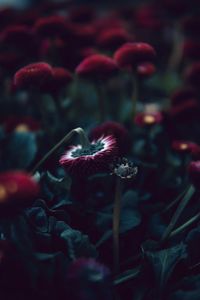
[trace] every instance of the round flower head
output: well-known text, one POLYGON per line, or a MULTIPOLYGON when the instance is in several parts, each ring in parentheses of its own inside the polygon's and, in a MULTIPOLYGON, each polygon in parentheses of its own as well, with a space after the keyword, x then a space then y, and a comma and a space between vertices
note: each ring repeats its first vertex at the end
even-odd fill
POLYGON ((80 145, 75 146, 71 146, 67 152, 62 156, 59 162, 69 173, 77 177, 89 176, 96 173, 105 172, 109 170, 109 165, 115 157, 117 151, 116 140, 111 136, 105 136, 107 137, 102 137, 97 140, 91 142, 91 143, 88 147, 84 147, 80 145))
POLYGON ((186 82, 187 82, 193 86, 198 88, 200 85, 200 62, 198 62, 193 64, 187 68, 184 75, 185 77, 186 82))
POLYGON ((91 258, 88 259, 84 258, 79 258, 70 265, 68 269, 67 276, 67 294, 69 294, 72 299, 77 300, 86 300, 101 299, 108 300, 112 298, 111 293, 111 277, 109 269, 103 265, 91 258))
POLYGON ((0 36, 0 41, 2 44, 11 45, 15 46, 17 44, 22 46, 26 46, 28 44, 32 43, 34 37, 29 27, 21 25, 12 25, 14 26, 9 26, 4 29, 0 36))
POLYGON ((35 23, 34 28, 35 32, 44 37, 58 37, 63 35, 64 33, 65 35, 66 27, 66 22, 64 18, 60 16, 50 16, 41 18, 35 23))
POLYGON ((118 67, 115 61, 111 58, 107 56, 99 54, 95 54, 90 56, 86 58, 80 63, 76 69, 76 74, 83 78, 90 79, 103 79, 101 80, 106 79, 111 77, 111 76, 116 74, 118 70, 118 67))
POLYGON ((96 43, 99 48, 109 50, 111 51, 114 51, 122 45, 127 42, 132 40, 132 37, 128 34, 126 30, 122 28, 113 28, 109 29, 106 29, 100 32, 99 37, 98 35, 96 43))
POLYGON ((21 206, 25 207, 30 205, 33 200, 38 196, 39 192, 39 186, 33 179, 29 174, 21 171, 6 171, 8 172, 1 173, 0 176, 0 205, 11 206, 17 206, 15 207, 21 206))
POLYGON ((114 58, 120 67, 130 69, 130 68, 134 69, 140 64, 146 62, 150 62, 154 61, 156 54, 154 48, 150 45, 146 43, 139 43, 134 42, 136 43, 127 43, 125 44, 116 51, 114 55, 114 58))
POLYGON ((50 82, 45 86, 43 88, 44 91, 53 93, 57 93, 69 84, 72 80, 72 76, 70 72, 66 69, 61 67, 56 67, 52 68, 53 75, 51 78, 50 82))
POLYGON ((118 150, 121 156, 125 154, 130 150, 131 146, 131 142, 129 134, 127 129, 121 124, 117 122, 111 121, 107 121, 102 124, 98 126, 93 129, 92 130, 90 134, 90 138, 95 140, 103 136, 112 135, 116 140, 118 150))
POLYGON ((189 87, 184 87, 182 88, 177 90, 172 94, 171 99, 171 103, 174 105, 182 104, 189 100, 198 98, 197 97, 197 93, 193 88, 189 87))
POLYGON ((192 147, 193 143, 188 141, 177 140, 173 142, 172 145, 172 149, 178 153, 191 153, 192 149, 192 147))
POLYGON ((156 70, 155 65, 151 63, 147 62, 148 63, 142 63, 137 66, 137 73, 140 77, 145 78, 152 76, 155 72, 156 70))
POLYGON ((142 127, 145 126, 150 126, 154 125, 159 124, 161 123, 163 119, 163 114, 162 116, 161 112, 151 112, 153 113, 145 112, 141 112, 143 113, 138 113, 135 117, 134 121, 137 125, 142 127))
POLYGON ((200 187, 200 161, 194 161, 190 162, 190 163, 188 167, 189 176, 191 180, 195 186, 196 187, 199 189, 200 187))
POLYGON ((30 64, 20 69, 15 73, 14 78, 14 84, 16 88, 23 89, 36 88, 40 88, 44 86, 51 80, 53 76, 53 72, 52 68, 49 64, 41 62, 36 63, 30 64))

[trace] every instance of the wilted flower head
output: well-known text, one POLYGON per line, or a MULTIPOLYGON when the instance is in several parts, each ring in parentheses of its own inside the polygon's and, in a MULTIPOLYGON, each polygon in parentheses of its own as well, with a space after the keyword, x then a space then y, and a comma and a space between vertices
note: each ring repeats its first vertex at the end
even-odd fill
POLYGON ((189 66, 186 70, 184 75, 186 82, 187 82, 193 86, 198 88, 200 85, 200 62, 197 62, 189 66))
POLYGON ((60 163, 69 173, 78 177, 82 177, 91 175, 97 173, 104 172, 108 171, 109 165, 115 157, 117 151, 117 147, 115 139, 111 136, 105 136, 107 137, 102 137, 97 140, 92 141, 88 147, 84 147, 80 145, 75 146, 71 146, 63 155, 59 161, 60 163))
POLYGON ((105 79, 109 78, 117 73, 118 69, 118 67, 115 61, 111 58, 107 56, 99 54, 95 54, 88 57, 83 60, 76 69, 76 74, 83 78, 94 79, 105 79))
POLYGON ((153 113, 145 112, 141 112, 143 113, 138 113, 135 117, 134 121, 137 125, 142 127, 145 126, 150 126, 154 125, 159 124, 162 122, 163 118, 163 116, 161 112, 151 112, 153 113))
POLYGON ((118 159, 116 163, 112 165, 111 166, 111 174, 113 174, 123 179, 129 179, 135 177, 138 172, 138 167, 136 166, 134 166, 133 162, 128 161, 128 159, 124 158, 120 159, 118 159))
POLYGON ((16 88, 23 89, 28 89, 32 87, 36 88, 40 88, 44 86, 51 80, 53 76, 53 72, 52 67, 48 64, 43 62, 40 62, 36 63, 30 64, 20 69, 15 73, 14 78, 14 84, 16 88))
POLYGON ((199 189, 200 185, 200 161, 194 161, 190 162, 190 163, 188 167, 188 170, 189 176, 194 185, 199 189))
POLYGON ((63 35, 64 33, 65 35, 66 27, 66 22, 65 18, 61 16, 56 15, 54 16, 43 17, 36 21, 34 28, 35 32, 42 36, 47 37, 58 37, 63 35))
POLYGON ((172 145, 172 149, 177 152, 180 153, 191 153, 193 145, 193 143, 189 141, 179 140, 175 140, 177 141, 173 141, 172 145))
POLYGON ((112 28, 110 29, 106 29, 100 32, 100 33, 97 38, 97 43, 96 41, 97 46, 101 48, 102 49, 111 50, 109 51, 114 51, 119 47, 125 43, 131 41, 133 38, 125 29, 121 28, 112 28))
POLYGON ((109 269, 105 266, 101 264, 93 259, 80 258, 75 261, 69 266, 67 276, 67 292, 73 300, 91 300, 95 299, 100 300, 108 300, 112 298, 111 291, 111 277, 109 269))
POLYGON ((129 134, 127 129, 121 124, 117 122, 111 121, 107 121, 102 124, 98 126, 93 129, 92 130, 90 134, 91 139, 93 139, 95 140, 103 136, 105 136, 112 135, 116 140, 118 150, 121 155, 123 155, 129 151, 131 147, 131 143, 129 134))
POLYGON ((21 206, 25 207, 27 206, 38 196, 39 192, 39 186, 29 174, 25 172, 21 171, 6 171, 8 172, 1 173, 0 176, 0 204, 2 205, 21 206))
POLYGON ((154 61, 156 54, 154 48, 150 45, 146 43, 139 42, 135 43, 127 43, 125 44, 116 51, 114 55, 114 58, 120 67, 122 68, 131 69, 129 68, 135 69, 138 65, 139 64, 146 62, 150 62, 154 61))

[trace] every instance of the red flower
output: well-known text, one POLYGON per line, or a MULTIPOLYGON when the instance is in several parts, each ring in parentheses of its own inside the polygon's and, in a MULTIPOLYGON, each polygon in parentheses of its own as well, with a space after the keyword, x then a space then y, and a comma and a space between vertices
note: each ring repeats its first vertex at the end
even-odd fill
POLYGON ((86 58, 80 63, 76 69, 76 73, 80 76, 84 78, 93 79, 106 79, 117 73, 118 69, 116 62, 111 58, 107 56, 98 54, 96 54, 90 56, 86 58))
POLYGON ((152 76, 155 73, 156 69, 156 68, 154 64, 148 62, 146 63, 142 63, 137 66, 137 72, 139 76, 144 78, 152 76))
POLYGON ((195 144, 189 141, 179 140, 175 140, 177 141, 173 141, 172 145, 172 149, 178 153, 191 153, 193 145, 195 144))
POLYGON ((36 63, 30 64, 20 69, 15 73, 14 78, 14 84, 16 88, 27 89, 32 87, 36 88, 40 88, 46 84, 50 81, 53 75, 53 71, 51 66, 48 64, 43 62, 40 62, 36 63))
POLYGON ((194 161, 190 162, 190 163, 188 167, 189 176, 194 185, 199 188, 200 184, 200 161, 194 161))
POLYGON ((11 45, 16 46, 16 44, 19 46, 26 46, 32 44, 33 40, 34 37, 32 32, 29 27, 22 25, 12 25, 14 26, 9 26, 4 29, 0 36, 0 42, 5 44, 7 45, 11 45))
POLYGON ((200 62, 198 62, 193 64, 187 68, 184 75, 185 77, 186 82, 190 83, 193 86, 199 88, 200 84, 200 62))
POLYGON ((132 40, 133 38, 128 33, 125 29, 121 28, 113 28, 109 29, 106 29, 100 32, 99 37, 98 35, 97 40, 96 42, 98 47, 99 47, 103 49, 114 51, 119 47, 125 43, 132 40))
POLYGON ((117 151, 117 147, 115 139, 111 136, 105 136, 107 137, 102 137, 97 140, 91 142, 90 147, 84 148, 80 145, 75 146, 71 146, 61 158, 59 162, 69 173, 78 177, 83 177, 91 175, 96 173, 105 172, 109 170, 109 166, 115 156, 117 151))
POLYGON ((108 121, 96 127, 91 131, 90 136, 91 139, 95 140, 102 137, 102 136, 106 136, 111 135, 115 138, 117 143, 117 147, 121 156, 122 155, 126 154, 130 149, 131 147, 131 142, 130 137, 128 131, 122 124, 112 121, 108 121))
POLYGON ((195 90, 193 88, 189 87, 184 87, 177 90, 173 93, 171 97, 171 101, 172 105, 181 105, 187 101, 198 98, 197 97, 197 94, 195 90))
POLYGON ((191 146, 191 155, 194 161, 195 160, 200 160, 200 146, 195 143, 192 143, 191 146))
POLYGON ((58 37, 64 35, 66 30, 66 22, 65 18, 57 15, 53 16, 51 16, 40 18, 36 23, 35 22, 34 29, 39 35, 47 37, 58 37))
POLYGON ((23 117, 17 116, 8 116, 10 117, 6 117, 3 122, 3 126, 5 130, 5 132, 10 133, 14 131, 19 132, 36 131, 40 130, 40 125, 36 120, 31 117, 27 116, 21 116, 23 117))
POLYGON ((1 173, 0 176, 0 203, 3 205, 14 205, 12 206, 18 205, 16 206, 21 205, 25 207, 30 205, 31 202, 38 196, 39 192, 39 186, 33 179, 29 174, 21 171, 6 171, 8 172, 1 173))
POLYGON ((120 67, 130 69, 130 68, 134 69, 140 64, 146 62, 150 62, 154 60, 156 55, 154 48, 150 45, 146 43, 126 43, 114 53, 114 58, 120 67))
POLYGON ((140 28, 145 28, 149 30, 149 29, 158 30, 162 29, 162 28, 164 24, 163 12, 158 5, 150 4, 146 4, 141 6, 136 10, 135 18, 137 27, 140 28))
POLYGON ((134 121, 137 125, 142 127, 145 126, 151 126, 156 124, 160 124, 161 123, 163 119, 163 114, 162 116, 161 112, 151 112, 153 113, 145 112, 141 112, 143 113, 138 113, 135 117, 134 121))
POLYGON ((58 93, 61 89, 65 88, 72 80, 72 76, 70 72, 66 69, 61 67, 54 67, 53 69, 52 67, 53 75, 53 76, 50 81, 46 86, 44 86, 42 90, 46 92, 54 93, 58 93))

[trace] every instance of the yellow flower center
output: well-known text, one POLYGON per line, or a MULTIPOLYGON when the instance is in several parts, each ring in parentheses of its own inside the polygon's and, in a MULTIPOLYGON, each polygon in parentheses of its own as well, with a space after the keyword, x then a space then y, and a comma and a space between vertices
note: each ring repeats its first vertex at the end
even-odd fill
POLYGON ((147 115, 143 117, 145 118, 143 119, 145 123, 149 124, 153 124, 155 121, 155 117, 151 115, 147 115))
POLYGON ((4 185, 0 184, 0 202, 4 202, 6 199, 8 194, 6 189, 4 185))
POLYGON ((29 127, 25 124, 18 124, 20 125, 16 126, 15 131, 18 132, 28 132, 29 131, 29 127))
POLYGON ((184 143, 180 145, 180 149, 183 150, 184 150, 188 149, 188 145, 185 143, 184 143))

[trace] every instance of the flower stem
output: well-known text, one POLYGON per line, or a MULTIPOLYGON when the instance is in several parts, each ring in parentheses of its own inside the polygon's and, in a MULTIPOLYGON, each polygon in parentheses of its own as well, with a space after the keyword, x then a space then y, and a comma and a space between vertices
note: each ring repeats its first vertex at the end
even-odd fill
POLYGON ((137 107, 138 93, 138 79, 136 71, 133 74, 132 78, 133 84, 132 102, 132 111, 131 118, 134 118, 136 114, 137 107))
POLYGON ((191 185, 188 189, 185 195, 177 208, 177 209, 172 217, 172 218, 163 235, 161 241, 162 243, 166 241, 170 235, 181 214, 186 206, 189 202, 189 201, 192 197, 195 191, 195 189, 193 185, 191 185))
POLYGON ((173 237, 178 234, 185 230, 188 227, 192 224, 200 219, 200 212, 198 213, 194 216, 191 218, 186 222, 173 231, 171 233, 169 237, 169 238, 173 237))
POLYGON ((63 143, 69 141, 73 136, 76 132, 79 136, 81 145, 83 146, 81 147, 88 147, 90 144, 89 140, 84 131, 82 128, 79 127, 72 130, 66 135, 52 148, 46 153, 43 157, 34 167, 31 172, 33 175, 39 167, 57 150, 63 143))
POLYGON ((113 246, 114 264, 114 272, 116 275, 119 271, 119 240, 120 222, 121 204, 122 185, 122 181, 120 177, 117 177, 115 193, 114 207, 113 210, 113 246))

